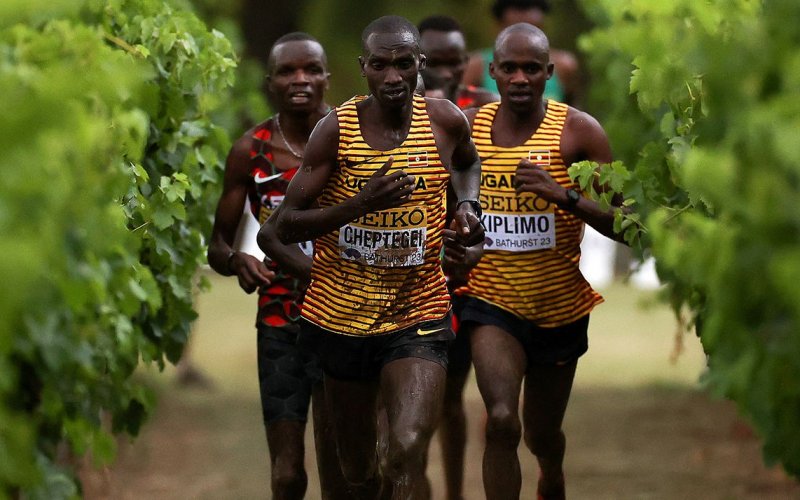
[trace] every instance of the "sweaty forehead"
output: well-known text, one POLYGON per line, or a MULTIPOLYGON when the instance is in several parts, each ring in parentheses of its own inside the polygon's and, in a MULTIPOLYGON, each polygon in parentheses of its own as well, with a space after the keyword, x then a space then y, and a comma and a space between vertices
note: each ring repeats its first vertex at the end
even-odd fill
POLYGON ((400 32, 382 33, 371 33, 366 40, 366 48, 368 53, 373 53, 381 51, 398 51, 402 49, 409 49, 413 50, 418 47, 413 34, 405 30, 400 32))
POLYGON ((316 42, 308 40, 295 40, 282 43, 274 47, 272 54, 273 60, 275 65, 280 65, 293 64, 302 61, 305 63, 309 61, 317 61, 324 64, 324 52, 320 44, 316 42))

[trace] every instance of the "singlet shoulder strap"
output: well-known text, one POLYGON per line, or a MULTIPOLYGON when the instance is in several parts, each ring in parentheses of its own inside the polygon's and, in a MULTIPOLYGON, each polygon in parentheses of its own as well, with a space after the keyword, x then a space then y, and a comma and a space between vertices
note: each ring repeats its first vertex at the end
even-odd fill
POLYGON ((486 134, 491 135, 491 129, 493 121, 500 104, 499 102, 493 102, 484 105, 479 108, 473 121, 473 136, 480 134, 486 134))
POLYGON ((569 106, 563 103, 548 98, 547 104, 547 108, 544 122, 548 124, 552 124, 556 126, 560 129, 563 127, 568 111, 569 106))
POLYGON ((347 150, 352 143, 359 140, 360 134, 357 106, 357 103, 365 99, 367 96, 357 95, 343 103, 335 109, 337 115, 339 130, 338 159, 342 161, 342 152, 347 150))
POLYGON ((272 119, 271 117, 257 126, 253 132, 251 139, 250 153, 249 154, 251 162, 256 162, 255 165, 262 165, 265 161, 269 167, 272 175, 278 172, 274 164, 272 151, 268 143, 272 135, 271 127, 272 119))

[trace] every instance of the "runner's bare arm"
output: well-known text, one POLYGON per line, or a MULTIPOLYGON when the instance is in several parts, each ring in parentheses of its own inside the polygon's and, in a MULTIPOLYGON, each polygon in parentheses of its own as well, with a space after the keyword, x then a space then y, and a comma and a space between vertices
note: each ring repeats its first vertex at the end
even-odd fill
POLYGON ((315 207, 315 203, 323 191, 336 168, 339 133, 336 113, 330 113, 318 123, 312 132, 306 147, 303 164, 288 186, 286 194, 277 217, 268 219, 267 224, 275 227, 263 231, 273 230, 283 244, 312 240, 331 232, 367 213, 399 206, 408 201, 415 187, 414 178, 399 170, 387 175, 392 163, 392 158, 375 172, 359 193, 337 205, 320 208, 315 207))
MULTIPOLYGON (((305 286, 310 282, 310 277, 312 262, 312 258, 304 253, 297 243, 284 244, 280 241, 275 233, 274 225, 268 222, 260 228, 257 237, 257 242, 262 251, 274 262, 278 264, 278 267, 297 279, 305 286)), ((281 210, 282 205, 279 205, 273 212, 269 219, 275 219, 281 210)))
MULTIPOLYGON (((587 160, 603 164, 610 163, 613 158, 609 141, 601 125, 589 114, 570 108, 562 135, 561 150, 564 161, 567 166, 579 161, 587 160)), ((545 171, 526 160, 522 160, 517 170, 516 177, 517 192, 532 192, 551 202, 563 207, 570 207, 567 189, 560 185, 545 171)), ((623 235, 615 233, 613 227, 615 208, 603 211, 598 202, 582 196, 568 210, 602 234, 612 239, 623 242, 623 235)), ((619 206, 622 200, 615 200, 615 205, 619 206)))
POLYGON ((236 251, 232 248, 247 194, 248 185, 252 182, 249 172, 250 131, 234 144, 227 158, 222 193, 216 209, 215 218, 207 254, 209 265, 217 272, 225 276, 236 275, 242 289, 249 293, 255 291, 259 286, 270 283, 274 276, 259 259, 245 253, 236 251))
POLYGON ((458 237, 465 246, 470 246, 483 241, 484 233, 477 213, 472 203, 460 203, 468 200, 479 201, 481 165, 477 151, 471 139, 468 121, 463 112, 450 102, 445 100, 427 100, 432 120, 437 123, 437 145, 443 162, 450 167, 450 183, 458 204, 454 217, 458 237))

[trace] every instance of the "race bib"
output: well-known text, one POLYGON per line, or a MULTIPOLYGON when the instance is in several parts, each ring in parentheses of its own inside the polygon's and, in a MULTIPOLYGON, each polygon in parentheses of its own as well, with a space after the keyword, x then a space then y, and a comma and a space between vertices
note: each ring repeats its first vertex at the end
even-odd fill
POLYGON ((339 235, 340 254, 343 259, 357 262, 364 265, 379 267, 409 267, 423 264, 427 233, 427 213, 423 206, 413 206, 409 207, 401 207, 367 214, 359 219, 340 228, 339 235))
MULTIPOLYGON (((554 248, 556 244, 555 217, 554 206, 544 199, 529 193, 517 195, 514 189, 515 182, 513 172, 487 172, 482 174, 481 189, 481 203, 484 210, 481 220, 485 229, 485 249, 515 252, 533 251, 554 248)), ((545 167, 550 164, 550 150, 531 150, 529 154, 529 160, 540 167, 545 167)))
POLYGON ((486 242, 487 249, 518 252, 546 249, 554 247, 556 242, 555 233, 555 216, 552 211, 547 213, 517 214, 484 213, 481 220, 485 228, 486 242))

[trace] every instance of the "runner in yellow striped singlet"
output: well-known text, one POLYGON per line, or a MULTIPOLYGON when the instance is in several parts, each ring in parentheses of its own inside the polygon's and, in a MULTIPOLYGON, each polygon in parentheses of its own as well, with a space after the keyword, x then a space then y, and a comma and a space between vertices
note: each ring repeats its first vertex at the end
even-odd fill
POLYGON ((457 291, 459 295, 478 298, 535 323, 541 327, 554 327, 573 322, 589 313, 602 299, 589 285, 579 270, 580 246, 583 230, 583 221, 566 210, 532 193, 517 194, 514 181, 519 160, 526 159, 546 170, 559 184, 573 188, 559 148, 568 106, 548 100, 546 113, 536 132, 525 142, 515 147, 499 147, 492 144, 491 134, 499 103, 492 103, 481 108, 473 120, 473 139, 482 156, 489 157, 483 164, 481 201, 484 207, 484 223, 487 239, 484 249, 485 256, 471 272, 468 284, 457 291))
POLYGON ((439 256, 445 239, 446 191, 450 186, 460 201, 454 215, 455 232, 446 235, 467 247, 484 240, 478 201, 481 165, 463 113, 449 101, 414 96, 420 66, 424 64, 417 29, 404 18, 388 15, 371 23, 362 34, 361 70, 367 81, 371 95, 352 99, 321 120, 308 141, 303 165, 288 187, 284 200, 261 230, 276 233, 284 244, 315 239, 311 280, 303 303, 300 342, 317 352, 324 372, 324 388, 333 418, 341 468, 357 497, 375 498, 381 488, 391 498, 420 498, 425 494, 424 467, 426 450, 441 408, 449 344, 452 339, 449 298, 439 256), (376 454, 378 397, 387 417, 385 465, 379 468, 376 454))
POLYGON ((486 444, 483 467, 486 499, 518 498, 522 484, 517 449, 524 428, 525 443, 538 459, 540 469, 539 498, 565 498, 562 464, 566 441, 561 426, 579 356, 586 352, 589 311, 602 300, 581 275, 579 268, 580 248, 584 221, 608 237, 613 237, 613 211, 602 211, 597 203, 581 196, 567 174, 568 165, 584 159, 608 164, 612 158, 609 142, 600 124, 589 115, 559 102, 543 99, 544 88, 553 71, 547 38, 541 30, 525 22, 507 27, 497 38, 493 71, 502 100, 465 112, 472 126, 472 136, 482 159, 481 201, 486 238, 483 257, 469 275, 467 284, 455 291, 454 308, 460 320, 459 335, 469 335, 478 386, 487 409, 486 444), (522 423, 518 414, 520 391, 525 386, 522 423))

